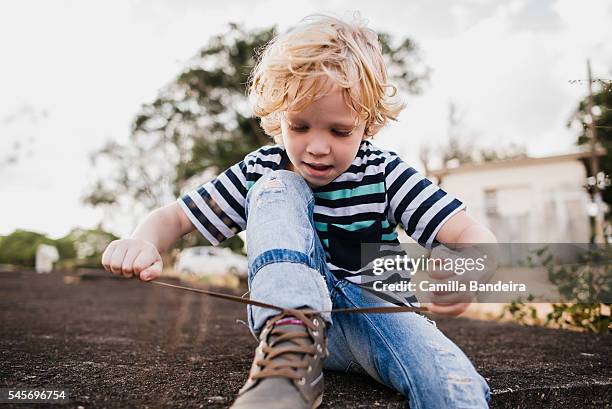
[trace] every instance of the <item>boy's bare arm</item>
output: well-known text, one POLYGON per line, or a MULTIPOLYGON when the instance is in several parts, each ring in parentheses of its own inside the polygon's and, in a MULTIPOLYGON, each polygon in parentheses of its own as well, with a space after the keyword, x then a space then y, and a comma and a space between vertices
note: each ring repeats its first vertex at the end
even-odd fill
POLYGON ((147 241, 153 244, 160 253, 162 253, 167 250, 180 238, 184 235, 194 230, 194 226, 179 206, 178 201, 155 210, 148 215, 137 227, 130 237, 133 239, 139 239, 147 241))
POLYGON ((156 278, 160 275, 163 268, 162 258, 160 254, 169 249, 180 237, 194 230, 194 226, 176 202, 152 212, 141 222, 129 238, 117 240, 110 243, 102 257, 102 264, 105 269, 115 274, 121 274, 127 277, 136 276, 143 280, 151 280, 156 278))
POLYGON ((455 244, 482 243, 496 243, 497 241, 495 237, 491 231, 471 217, 465 210, 457 213, 448 220, 445 223, 440 229, 435 238, 440 242, 451 247, 455 244))

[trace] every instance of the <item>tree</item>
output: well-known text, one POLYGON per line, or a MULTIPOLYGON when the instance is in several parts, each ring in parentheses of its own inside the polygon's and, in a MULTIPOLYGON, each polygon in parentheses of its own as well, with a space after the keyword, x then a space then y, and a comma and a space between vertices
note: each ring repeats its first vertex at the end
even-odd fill
MULTIPOLYGON (((599 90, 593 94, 593 98, 594 112, 588 113, 588 97, 580 101, 576 110, 567 123, 568 127, 576 124, 581 130, 577 138, 576 144, 589 149, 590 141, 590 137, 588 133, 588 127, 590 122, 594 120, 594 124, 597 134, 598 145, 607 150, 607 154, 600 157, 600 169, 599 186, 601 190, 602 199, 609 207, 612 206, 612 189, 610 189, 610 175, 612 172, 612 86, 609 82, 605 82, 600 80, 595 80, 595 83, 599 85, 599 90)), ((612 222, 612 218, 609 211, 606 217, 608 222, 612 222)), ((595 176, 590 174, 590 167, 586 162, 585 164, 590 176, 595 176)), ((586 186, 592 193, 593 186, 586 186)))
POLYGON ((474 149, 474 139, 467 136, 462 129, 462 121, 459 115, 458 109, 456 104, 452 102, 449 103, 448 122, 448 139, 447 143, 441 150, 442 161, 445 166, 449 161, 454 161, 460 164, 472 163, 477 161, 474 149))
POLYGON ((58 248, 61 260, 70 260, 74 266, 97 268, 101 268, 101 257, 104 251, 110 242, 119 238, 111 233, 105 231, 99 226, 94 229, 73 228, 67 235, 55 241, 55 244, 58 248))
MULTIPOLYGON (((149 211, 171 201, 187 189, 210 179, 240 160, 249 152, 272 141, 263 131, 249 109, 246 96, 246 85, 258 53, 274 36, 276 28, 248 31, 235 24, 230 24, 227 32, 214 37, 203 47, 178 76, 162 89, 154 101, 144 105, 133 121, 129 142, 123 145, 111 141, 101 150, 92 155, 93 162, 106 161, 113 170, 109 176, 102 177, 92 184, 83 197, 86 204, 115 209, 128 206, 133 213, 135 204, 139 204, 144 211, 149 211)), ((420 63, 418 50, 413 40, 405 39, 396 46, 390 34, 381 34, 380 39, 390 74, 400 89, 410 93, 419 93, 430 71, 420 63)), ((228 240, 228 245, 234 248, 243 245, 228 240)), ((193 245, 196 239, 192 237, 188 242, 193 245)))

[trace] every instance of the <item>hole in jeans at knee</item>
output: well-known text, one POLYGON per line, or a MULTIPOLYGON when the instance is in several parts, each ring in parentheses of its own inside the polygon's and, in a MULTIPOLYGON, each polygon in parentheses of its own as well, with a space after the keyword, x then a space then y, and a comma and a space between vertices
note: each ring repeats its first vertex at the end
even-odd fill
POLYGON ((270 179, 264 183, 263 190, 264 191, 279 191, 284 190, 285 186, 283 182, 281 180, 277 179, 270 179))

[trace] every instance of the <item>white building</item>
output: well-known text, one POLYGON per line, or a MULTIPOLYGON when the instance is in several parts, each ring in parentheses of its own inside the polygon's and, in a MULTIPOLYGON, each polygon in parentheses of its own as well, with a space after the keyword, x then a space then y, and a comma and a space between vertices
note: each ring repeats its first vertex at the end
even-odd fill
POLYGON ((56 247, 50 245, 44 244, 40 244, 37 248, 36 252, 35 261, 35 269, 37 273, 49 273, 53 271, 53 263, 59 260, 59 253, 56 247))
POLYGON ((536 158, 525 158, 463 165, 458 167, 441 169, 430 172, 428 176, 448 192, 454 194, 466 203, 468 212, 491 229, 500 243, 588 243, 590 238, 590 223, 588 210, 591 200, 584 187, 587 176, 585 164, 590 154, 586 152, 536 158))

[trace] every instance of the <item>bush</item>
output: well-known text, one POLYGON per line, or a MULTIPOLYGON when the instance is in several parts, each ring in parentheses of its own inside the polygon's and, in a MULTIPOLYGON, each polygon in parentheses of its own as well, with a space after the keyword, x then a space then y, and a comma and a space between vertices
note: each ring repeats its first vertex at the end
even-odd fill
POLYGON ((532 266, 538 264, 546 268, 550 280, 558 289, 560 294, 567 302, 552 303, 553 312, 548 313, 544 322, 540 320, 534 307, 528 304, 533 298, 528 298, 527 303, 520 299, 516 300, 505 306, 503 311, 499 318, 509 315, 513 321, 523 325, 542 325, 550 327, 574 329, 598 333, 609 333, 611 329, 610 311, 612 306, 609 302, 612 298, 612 266, 609 262, 612 255, 612 247, 606 245, 602 247, 592 247, 586 252, 581 255, 578 263, 569 265, 556 265, 548 247, 537 250, 529 260, 532 266))
POLYGON ((53 240, 40 233, 23 230, 17 230, 5 237, 0 243, 0 264, 9 264, 33 267, 35 262, 35 258, 36 250, 39 244, 46 244, 55 245, 53 240))

